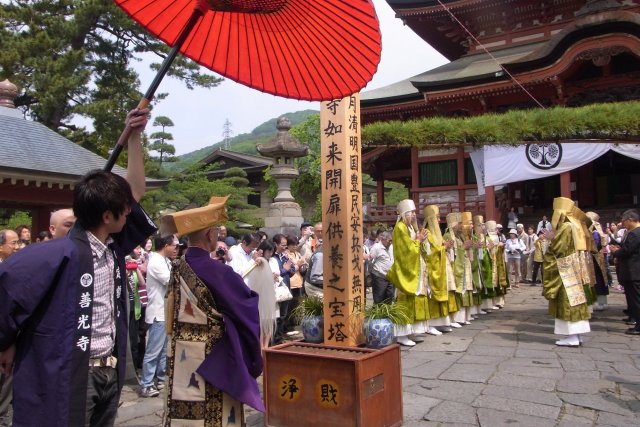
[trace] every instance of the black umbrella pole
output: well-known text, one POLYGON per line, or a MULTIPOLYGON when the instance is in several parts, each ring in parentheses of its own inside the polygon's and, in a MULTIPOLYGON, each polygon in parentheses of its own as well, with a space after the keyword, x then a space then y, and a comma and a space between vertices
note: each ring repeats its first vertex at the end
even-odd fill
MULTIPOLYGON (((159 70, 144 96, 139 102, 137 108, 142 109, 147 108, 154 96, 156 91, 178 53, 181 47, 200 17, 203 15, 205 10, 199 6, 200 2, 197 2, 193 12, 171 50, 163 62, 159 70)), ((131 127, 126 126, 119 138, 104 168, 105 171, 111 171, 124 147, 127 143, 131 132, 131 127)))

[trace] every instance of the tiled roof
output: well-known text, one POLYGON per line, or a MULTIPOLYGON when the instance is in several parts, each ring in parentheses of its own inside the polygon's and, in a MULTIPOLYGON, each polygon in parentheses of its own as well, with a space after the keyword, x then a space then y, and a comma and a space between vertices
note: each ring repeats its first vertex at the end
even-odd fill
POLYGON ((540 47, 544 43, 536 43, 508 48, 492 52, 493 56, 497 59, 498 64, 486 53, 480 53, 466 56, 441 66, 387 86, 362 93, 361 98, 363 105, 423 98, 417 87, 434 87, 450 83, 468 80, 494 74, 501 71, 500 64, 511 62, 523 58, 540 47))
MULTIPOLYGON (((65 138, 42 124, 37 122, 26 120, 19 110, 8 108, 0 107, 0 170, 4 175, 12 171, 27 172, 41 176, 51 175, 74 180, 91 170, 103 168, 107 160, 65 138)), ((125 169, 116 165, 112 171, 120 175, 125 175, 125 169)))

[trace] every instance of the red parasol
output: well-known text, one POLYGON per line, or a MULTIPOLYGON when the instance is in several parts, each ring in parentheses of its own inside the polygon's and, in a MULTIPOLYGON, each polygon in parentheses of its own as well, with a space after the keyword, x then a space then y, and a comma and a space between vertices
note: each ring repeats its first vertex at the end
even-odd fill
MULTIPOLYGON (((357 92, 367 84, 377 69, 381 52, 381 39, 378 20, 370 0, 115 0, 132 18, 173 48, 138 107, 146 107, 175 56, 179 52, 204 66, 225 77, 261 91, 288 98, 316 101, 341 98, 357 92)), ((105 169, 109 170, 128 137, 123 133, 105 169)))

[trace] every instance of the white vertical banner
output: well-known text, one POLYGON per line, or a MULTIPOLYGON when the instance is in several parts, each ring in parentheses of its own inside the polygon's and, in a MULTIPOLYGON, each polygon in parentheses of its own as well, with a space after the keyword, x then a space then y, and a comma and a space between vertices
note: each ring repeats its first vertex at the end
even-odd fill
POLYGON ((481 196, 485 194, 485 175, 484 152, 484 148, 480 148, 470 152, 470 156, 473 165, 477 183, 478 195, 481 196))

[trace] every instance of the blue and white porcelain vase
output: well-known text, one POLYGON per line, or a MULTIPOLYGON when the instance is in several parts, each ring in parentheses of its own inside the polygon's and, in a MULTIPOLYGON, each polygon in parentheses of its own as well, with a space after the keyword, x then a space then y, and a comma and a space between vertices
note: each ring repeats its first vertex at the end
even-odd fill
POLYGON ((393 343, 395 339, 394 332, 394 325, 390 320, 385 318, 386 319, 368 319, 365 323, 365 336, 368 348, 381 348, 389 345, 393 343))
POLYGON ((323 316, 309 316, 303 318, 301 322, 301 327, 304 338, 305 341, 311 343, 323 343, 323 330, 324 326, 323 321, 323 316))

